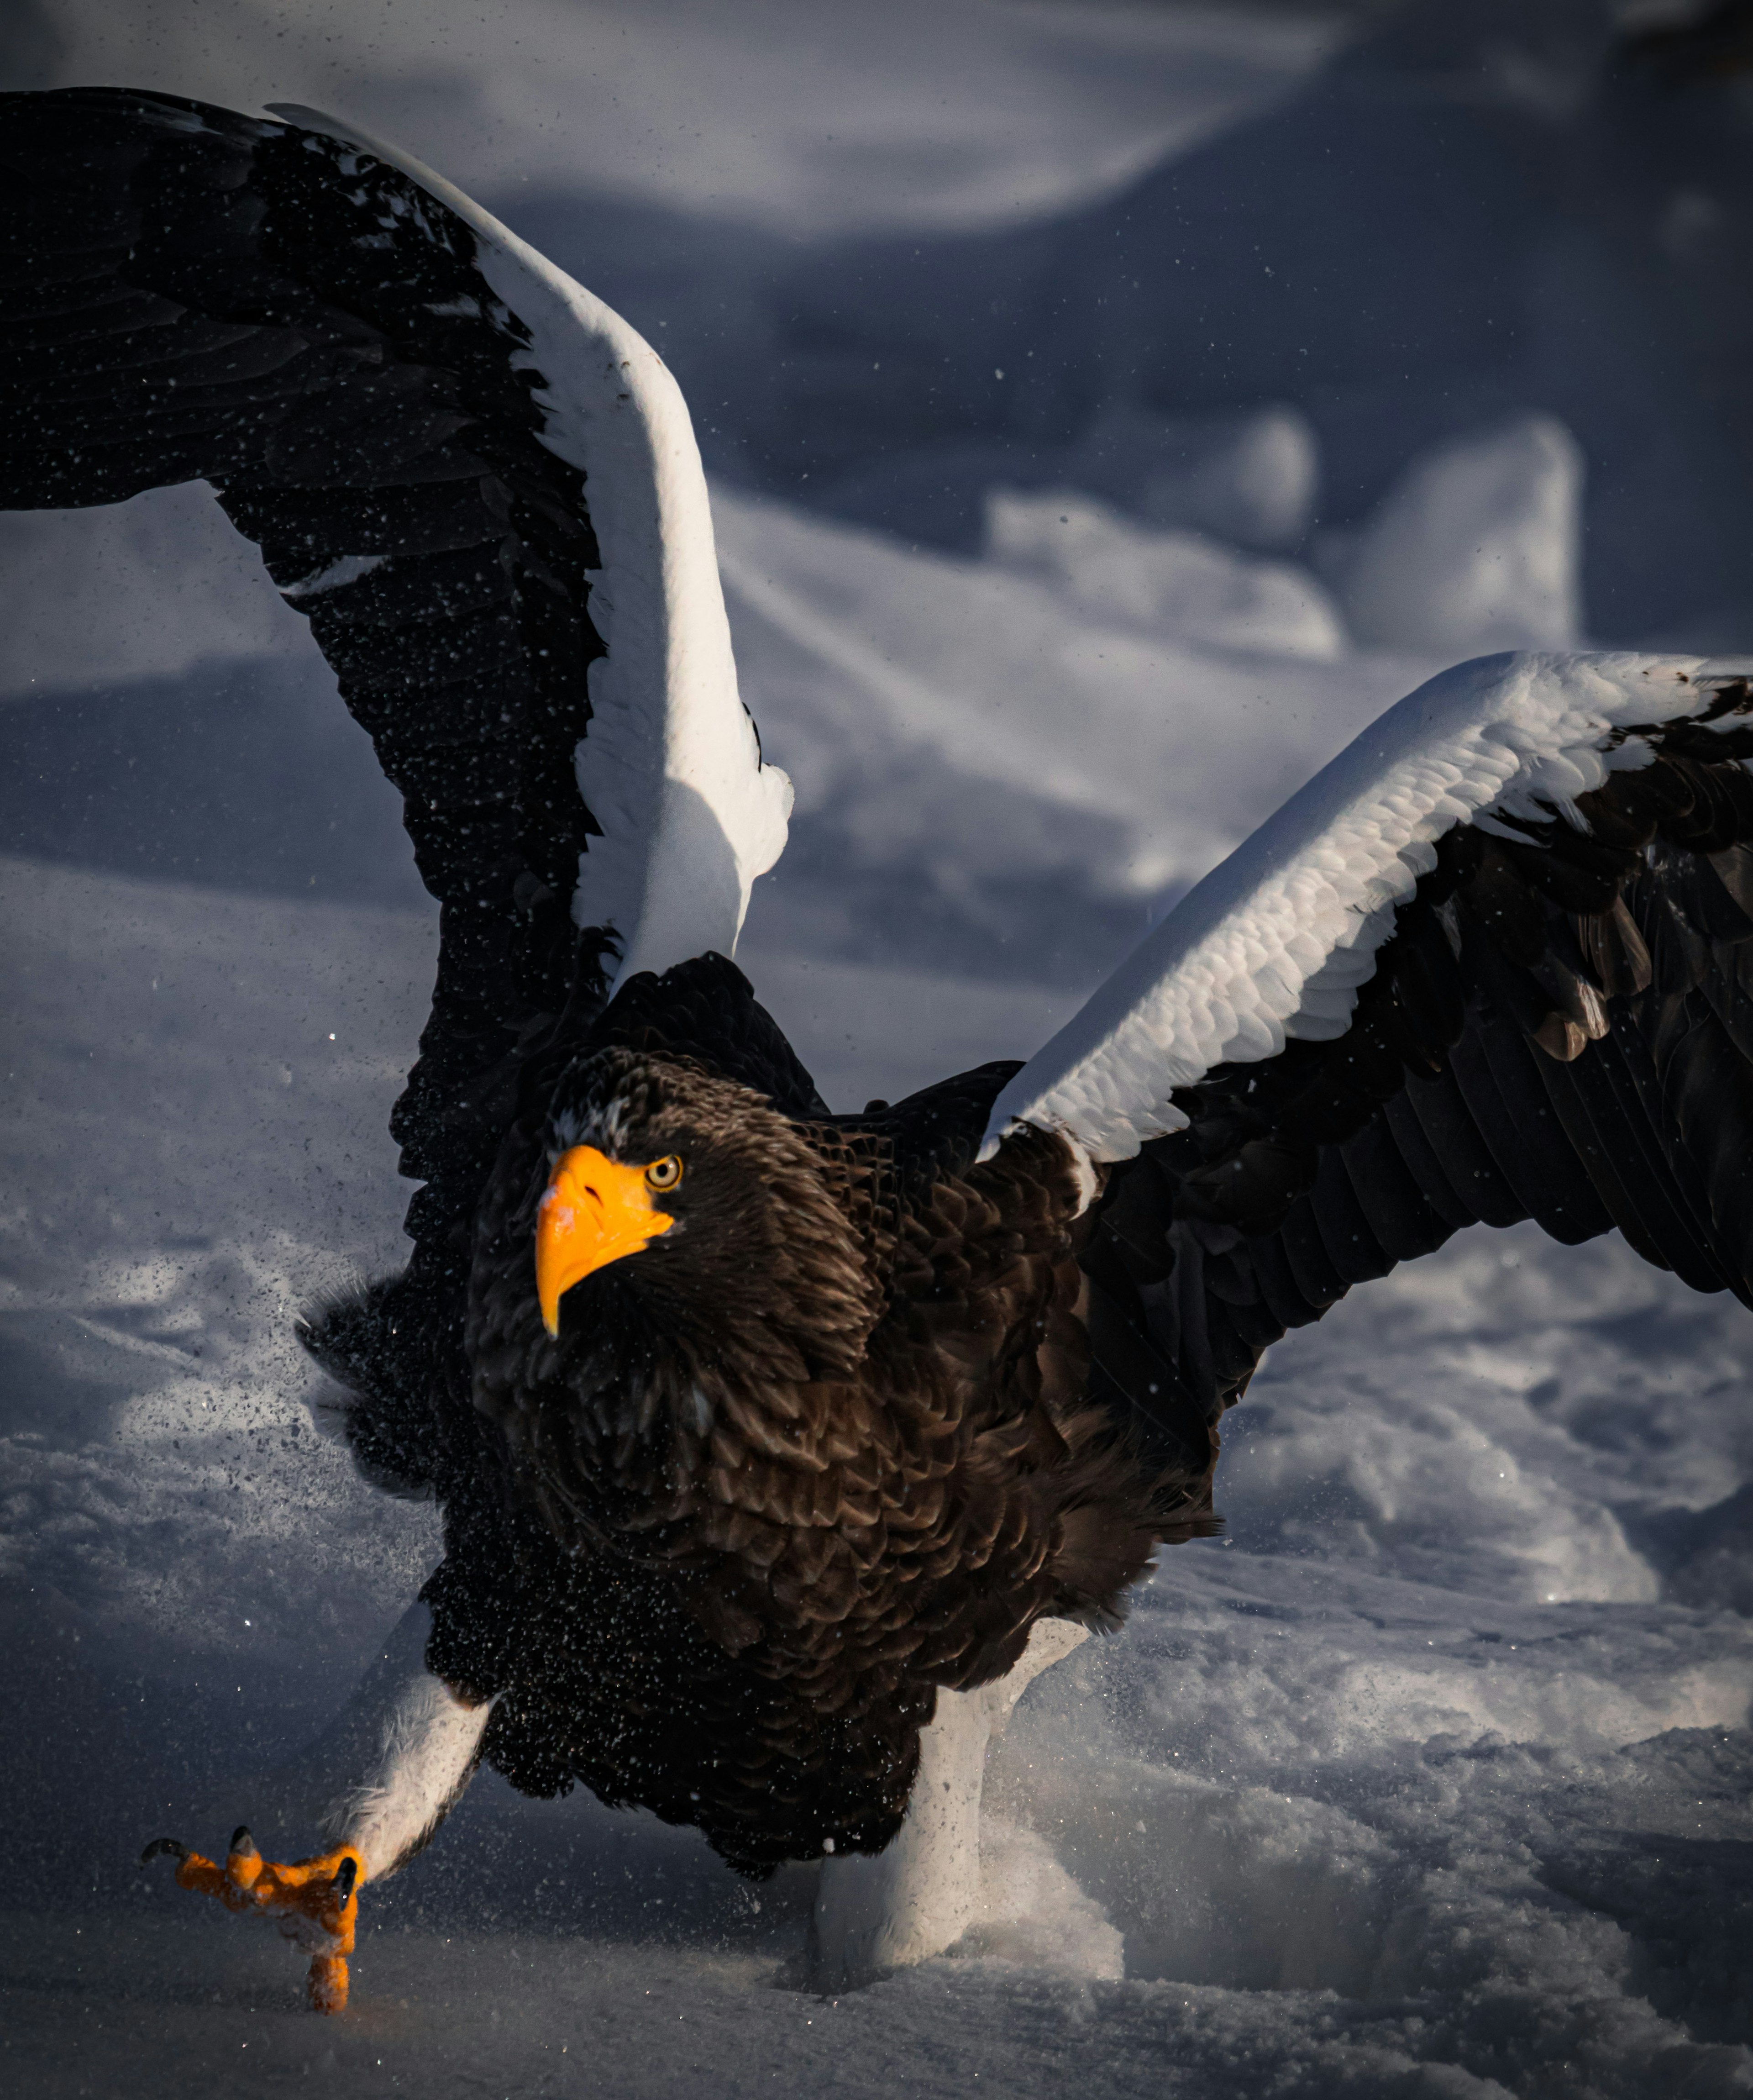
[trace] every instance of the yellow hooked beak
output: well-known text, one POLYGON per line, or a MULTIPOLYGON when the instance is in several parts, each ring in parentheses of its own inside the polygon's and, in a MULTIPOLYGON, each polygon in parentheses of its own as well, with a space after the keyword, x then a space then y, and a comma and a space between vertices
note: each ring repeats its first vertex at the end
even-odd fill
POLYGON ((613 1162, 593 1147, 579 1146, 566 1151, 557 1162, 539 1204, 535 1262, 543 1322, 550 1337, 558 1337, 560 1299, 567 1290, 592 1272, 641 1248, 675 1222, 670 1215, 654 1208, 646 1177, 648 1168, 613 1162))

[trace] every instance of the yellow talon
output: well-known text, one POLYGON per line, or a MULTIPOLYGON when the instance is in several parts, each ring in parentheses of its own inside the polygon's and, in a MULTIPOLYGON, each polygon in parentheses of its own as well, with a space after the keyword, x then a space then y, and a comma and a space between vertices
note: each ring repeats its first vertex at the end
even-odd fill
POLYGON ((306 1997, 313 2010, 335 2014, 346 2009, 349 1992, 348 1956, 355 1948, 359 1889, 367 1877, 363 1857, 350 1845, 295 1864, 264 1861, 246 1827, 241 1826, 234 1834, 222 1866, 167 1838, 153 1841, 142 1855, 141 1865, 163 1853, 178 1859, 175 1877, 181 1888, 214 1896, 232 1912, 274 1916, 282 1932, 311 1955, 306 1997))

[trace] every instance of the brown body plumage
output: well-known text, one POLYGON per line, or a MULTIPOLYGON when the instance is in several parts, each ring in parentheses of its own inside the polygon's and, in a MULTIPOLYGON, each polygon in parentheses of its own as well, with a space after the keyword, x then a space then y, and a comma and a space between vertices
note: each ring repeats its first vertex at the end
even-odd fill
MULTIPOLYGON (((1111 1626, 1159 1538, 1208 1528, 1209 1467, 1166 1470, 1085 1397, 1090 1366, 1080 1246, 1090 1187, 1059 1137, 1025 1131, 983 1165, 972 1157, 991 1098, 1011 1067, 993 1066, 863 1118, 830 1118, 735 969, 714 957, 631 986, 568 1057, 558 1041, 536 1061, 478 1209, 458 1358, 449 1381, 470 1456, 434 1478, 447 1505, 448 1560, 434 1584, 434 1667, 472 1696, 498 1696, 486 1754, 520 1786, 547 1793, 580 1778, 601 1795, 700 1824, 723 1854, 745 1868, 886 1843, 901 1819, 937 1687, 967 1688, 1007 1670, 1043 1612, 1111 1626), (674 1154, 687 1162, 673 1229, 574 1287, 552 1339, 539 1310, 531 1253, 538 1203, 557 1155, 584 1141, 632 1160, 674 1154)), ((345 1377, 345 1343, 369 1304, 333 1311, 312 1345, 345 1377)), ((352 1424, 367 1458, 385 1436, 368 1397, 352 1424)))

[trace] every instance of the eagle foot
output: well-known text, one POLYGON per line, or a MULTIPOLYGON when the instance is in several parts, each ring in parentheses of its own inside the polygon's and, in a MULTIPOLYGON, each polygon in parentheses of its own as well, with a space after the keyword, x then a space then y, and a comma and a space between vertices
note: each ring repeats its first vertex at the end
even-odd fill
POLYGON ((245 1825, 233 1834, 222 1865, 189 1850, 176 1839, 161 1837, 148 1845, 140 1857, 143 1868, 161 1855, 176 1858, 175 1882, 183 1889, 214 1896, 234 1912, 271 1916, 282 1933, 311 1957, 306 1993, 312 2010, 338 2014, 347 2005, 350 1979, 347 1957, 354 1951, 359 1886, 366 1877, 363 1856, 350 1845, 294 1864, 264 1861, 245 1825))

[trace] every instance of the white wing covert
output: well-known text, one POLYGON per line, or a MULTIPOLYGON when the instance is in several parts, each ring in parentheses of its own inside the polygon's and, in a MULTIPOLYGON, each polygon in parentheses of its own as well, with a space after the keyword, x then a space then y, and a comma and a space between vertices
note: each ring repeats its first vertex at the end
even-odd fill
MULTIPOLYGON (((1097 1162, 1130 1158, 1145 1139, 1187 1127, 1174 1096, 1219 1067, 1276 1057, 1289 1039, 1332 1040, 1342 1036, 1401 907, 1437 865, 1436 842, 1458 825, 1526 843, 1522 825, 1558 818, 1586 836, 1577 797, 1601 787, 1611 771, 1648 766, 1658 746, 1638 729, 1699 718, 1722 680, 1753 674, 1753 665, 1640 655, 1516 653, 1473 660, 1442 673, 1385 712, 1167 913, 1085 1005, 1007 1085, 994 1106, 985 1153, 1013 1121, 1064 1130, 1097 1162)), ((1745 727, 1736 713, 1705 724, 1716 736, 1745 727)))

